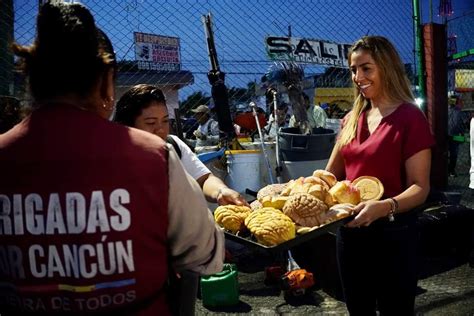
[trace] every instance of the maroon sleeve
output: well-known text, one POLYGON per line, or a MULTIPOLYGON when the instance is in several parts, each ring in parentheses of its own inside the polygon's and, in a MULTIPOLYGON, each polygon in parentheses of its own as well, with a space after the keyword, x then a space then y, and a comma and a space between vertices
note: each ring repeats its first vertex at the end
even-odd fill
POLYGON ((429 124, 425 116, 422 111, 417 108, 412 108, 409 113, 405 114, 406 124, 405 133, 403 137, 403 154, 402 152, 403 160, 405 161, 415 154, 423 150, 431 147, 435 144, 433 136, 430 129, 429 124))

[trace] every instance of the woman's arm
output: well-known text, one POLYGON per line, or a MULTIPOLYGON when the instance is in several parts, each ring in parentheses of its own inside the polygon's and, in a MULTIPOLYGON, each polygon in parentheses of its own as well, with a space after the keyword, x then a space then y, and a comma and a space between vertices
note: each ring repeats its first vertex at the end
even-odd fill
MULTIPOLYGON (((425 202, 430 190, 431 149, 423 149, 406 160, 405 164, 407 183, 408 188, 397 196, 393 197, 398 203, 399 207, 397 212, 400 213, 408 211, 425 202)), ((379 218, 388 216, 392 207, 388 199, 385 200, 364 202, 355 207, 354 211, 359 214, 346 226, 351 227, 367 226, 379 218)))
POLYGON ((338 143, 337 141, 333 149, 327 165, 326 170, 334 174, 335 175, 337 180, 340 181, 345 179, 345 169, 344 160, 338 143))
POLYGON ((430 190, 430 180, 431 158, 431 149, 425 149, 415 154, 406 161, 405 164, 407 183, 408 188, 396 197, 394 197, 397 201, 399 205, 399 212, 402 212, 410 210, 417 206, 418 206, 425 202, 430 190))
POLYGON ((238 205, 248 205, 247 201, 237 192, 231 189, 221 180, 217 177, 210 173, 201 177, 196 181, 201 185, 202 189, 207 201, 212 202, 216 202, 220 205, 225 205, 229 204, 238 205))

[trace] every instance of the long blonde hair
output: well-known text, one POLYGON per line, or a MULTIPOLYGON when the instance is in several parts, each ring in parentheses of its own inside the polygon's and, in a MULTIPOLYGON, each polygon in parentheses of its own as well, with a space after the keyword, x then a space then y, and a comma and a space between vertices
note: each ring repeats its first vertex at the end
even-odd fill
MULTIPOLYGON (((355 42, 349 51, 348 60, 350 65, 352 54, 358 50, 362 50, 370 54, 379 70, 382 83, 382 94, 388 98, 391 102, 400 102, 414 103, 414 97, 410 88, 410 83, 405 72, 404 66, 393 44, 386 38, 379 36, 365 36, 355 42)), ((369 106, 369 100, 364 97, 357 86, 353 83, 354 96, 354 100, 353 108, 341 132, 338 142, 338 146, 343 146, 349 143, 355 138, 357 130, 357 125, 360 115, 369 106)))

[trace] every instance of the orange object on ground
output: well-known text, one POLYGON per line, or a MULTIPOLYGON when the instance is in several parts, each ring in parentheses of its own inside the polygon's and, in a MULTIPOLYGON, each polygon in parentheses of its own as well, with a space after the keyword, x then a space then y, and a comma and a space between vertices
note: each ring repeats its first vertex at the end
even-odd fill
MULTIPOLYGON (((234 123, 247 130, 248 131, 254 131, 257 129, 257 125, 254 117, 252 113, 250 112, 244 112, 246 113, 241 113, 237 115, 234 119, 234 123)), ((266 125, 266 119, 264 113, 259 113, 257 114, 260 125, 261 129, 262 128, 266 125)))
POLYGON ((305 289, 311 288, 314 284, 313 274, 304 269, 297 269, 295 270, 289 271, 282 277, 282 281, 283 289, 291 292, 297 294, 303 294, 305 289))

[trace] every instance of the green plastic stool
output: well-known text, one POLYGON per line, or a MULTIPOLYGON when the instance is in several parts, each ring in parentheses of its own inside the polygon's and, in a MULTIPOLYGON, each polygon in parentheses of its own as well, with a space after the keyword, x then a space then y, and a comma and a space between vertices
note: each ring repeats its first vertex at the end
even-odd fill
POLYGON ((238 272, 235 264, 224 264, 223 271, 209 276, 201 276, 201 296, 203 305, 212 307, 236 305, 239 301, 238 276, 238 272))

